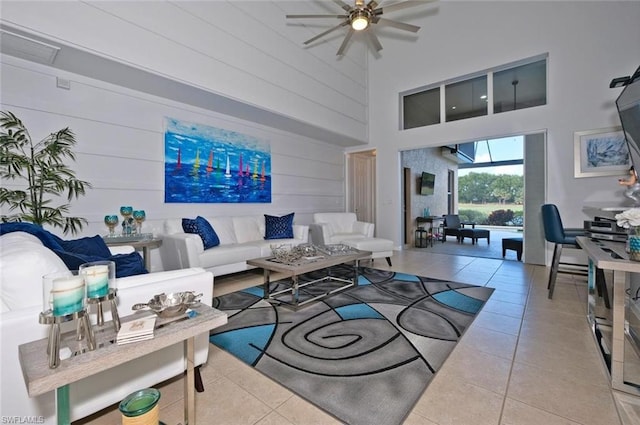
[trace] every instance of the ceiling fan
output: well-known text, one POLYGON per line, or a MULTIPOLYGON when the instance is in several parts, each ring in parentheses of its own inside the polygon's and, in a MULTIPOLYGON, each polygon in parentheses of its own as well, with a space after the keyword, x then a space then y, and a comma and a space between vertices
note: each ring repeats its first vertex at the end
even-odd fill
POLYGON ((353 34, 360 31, 367 35, 375 50, 378 51, 382 50, 382 46, 373 31, 372 26, 374 24, 387 26, 414 33, 418 31, 421 27, 405 23, 388 19, 382 18, 381 15, 402 9, 428 3, 436 0, 410 0, 392 4, 384 7, 378 7, 382 1, 371 0, 365 4, 365 0, 355 0, 354 6, 350 6, 341 0, 332 0, 347 13, 341 14, 311 15, 286 15, 286 19, 323 18, 333 18, 342 19, 341 23, 314 37, 304 42, 307 45, 332 32, 342 27, 349 26, 349 29, 340 47, 337 52, 337 55, 343 55, 346 49, 348 43, 353 34))

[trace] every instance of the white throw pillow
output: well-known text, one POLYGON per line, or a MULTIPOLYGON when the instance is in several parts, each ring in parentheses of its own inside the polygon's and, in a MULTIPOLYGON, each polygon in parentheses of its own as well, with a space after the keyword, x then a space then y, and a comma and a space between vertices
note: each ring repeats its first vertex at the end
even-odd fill
POLYGON ((23 232, 13 232, 0 236, 0 308, 12 310, 35 306, 42 306, 42 277, 47 274, 69 270, 64 263, 54 252, 43 246, 37 237, 23 232))
POLYGON ((207 219, 211 225, 218 236, 221 245, 232 244, 239 243, 236 237, 232 217, 215 217, 207 218, 207 219))
POLYGON ((265 232, 264 234, 265 222, 264 215, 259 216, 245 216, 233 217, 233 225, 238 244, 241 243, 264 240, 265 232))

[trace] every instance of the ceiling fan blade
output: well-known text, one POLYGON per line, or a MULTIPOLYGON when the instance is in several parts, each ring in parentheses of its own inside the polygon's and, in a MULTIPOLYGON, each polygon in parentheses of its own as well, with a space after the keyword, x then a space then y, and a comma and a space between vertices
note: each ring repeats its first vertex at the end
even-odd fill
POLYGON ((294 18, 292 19, 305 18, 346 18, 349 16, 347 15, 286 15, 286 18, 289 19, 294 18))
POLYGON ((343 55, 346 49, 348 42, 355 31, 351 28, 350 28, 348 32, 345 36, 343 41, 336 55, 340 56, 343 55))
POLYGON ((333 0, 335 4, 336 3, 339 6, 344 10, 347 11, 347 12, 351 10, 351 6, 347 4, 340 0, 333 0))
POLYGON ((373 31, 369 30, 366 33, 374 48, 377 52, 381 50, 382 50, 382 46, 376 35, 375 35, 373 31))
POLYGON ((401 2, 389 5, 382 8, 377 9, 373 12, 377 15, 384 13, 387 13, 407 8, 427 4, 436 0, 409 0, 407 1, 401 2))
POLYGON ((375 18, 374 23, 392 27, 399 29, 416 33, 421 27, 405 23, 387 19, 383 18, 375 18))
POLYGON ((304 42, 303 44, 306 45, 340 28, 349 24, 348 21, 345 21, 334 27, 333 27, 326 31, 317 35, 314 37, 304 42))
POLYGON ((381 3, 374 0, 372 0, 367 3, 367 8, 371 9, 369 10, 373 10, 381 3))

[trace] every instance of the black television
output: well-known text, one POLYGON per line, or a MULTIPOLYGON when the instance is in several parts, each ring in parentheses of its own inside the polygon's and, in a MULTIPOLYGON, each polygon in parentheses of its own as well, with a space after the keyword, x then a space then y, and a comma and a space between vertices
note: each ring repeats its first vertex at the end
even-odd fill
MULTIPOLYGON (((640 156, 640 66, 629 80, 627 84, 616 100, 616 105, 623 130, 630 152, 634 151, 640 156)), ((633 165, 637 167, 638 163, 633 165)))
POLYGON ((420 195, 433 195, 434 191, 435 175, 427 172, 422 172, 420 187, 420 195))

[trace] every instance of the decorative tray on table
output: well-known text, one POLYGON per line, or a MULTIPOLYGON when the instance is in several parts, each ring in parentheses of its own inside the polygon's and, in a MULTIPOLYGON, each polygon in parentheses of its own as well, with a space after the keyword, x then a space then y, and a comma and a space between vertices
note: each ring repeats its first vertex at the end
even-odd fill
POLYGON ((142 233, 144 234, 126 235, 116 235, 112 236, 108 235, 103 236, 103 240, 107 243, 111 242, 113 243, 128 242, 135 242, 153 239, 153 233, 142 233))
POLYGON ((316 249, 320 252, 330 256, 349 255, 359 252, 358 250, 344 244, 327 244, 329 245, 317 246, 316 249))
POLYGON ((188 308, 196 306, 200 304, 200 298, 203 293, 196 294, 192 291, 185 291, 165 294, 165 293, 156 295, 147 303, 140 303, 132 305, 132 310, 139 310, 148 308, 161 318, 167 318, 176 317, 186 312, 188 308))
POLYGON ((319 255, 315 246, 308 244, 303 244, 295 246, 291 246, 290 244, 272 244, 271 247, 273 258, 268 260, 271 261, 294 266, 300 265, 315 261, 324 257, 323 255, 319 255))

